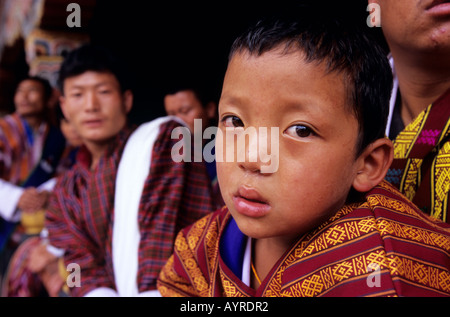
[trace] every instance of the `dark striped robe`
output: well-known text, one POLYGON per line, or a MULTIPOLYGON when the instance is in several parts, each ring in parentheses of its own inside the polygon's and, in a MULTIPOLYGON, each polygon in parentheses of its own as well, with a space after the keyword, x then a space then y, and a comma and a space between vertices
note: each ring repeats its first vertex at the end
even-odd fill
MULTIPOLYGON (((114 194, 116 173, 123 150, 131 131, 120 132, 112 146, 100 161, 96 169, 91 171, 86 157, 87 151, 80 148, 77 163, 74 168, 63 176, 57 184, 51 199, 46 223, 49 233, 49 240, 52 245, 66 250, 64 258, 65 264, 75 263, 80 266, 81 287, 71 287, 71 295, 82 296, 94 289, 104 287, 115 289, 112 254, 112 233, 114 217, 114 194)), ((171 149, 177 141, 171 139, 171 131, 180 124, 170 121, 161 126, 152 151, 150 172, 141 171, 150 175, 146 179, 140 203, 138 216, 141 240, 139 250, 139 265, 137 283, 140 292, 156 289, 156 280, 160 270, 172 252, 174 242, 177 232, 213 210, 210 184, 205 165, 201 163, 175 163, 171 157, 171 149)))

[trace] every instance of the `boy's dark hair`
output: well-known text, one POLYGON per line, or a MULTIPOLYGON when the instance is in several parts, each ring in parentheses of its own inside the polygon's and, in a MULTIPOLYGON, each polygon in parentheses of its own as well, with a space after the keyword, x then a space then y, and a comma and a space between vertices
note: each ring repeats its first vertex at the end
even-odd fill
POLYGON ((38 82, 43 86, 44 92, 44 100, 47 101, 51 98, 53 91, 53 89, 49 81, 46 79, 42 77, 36 76, 27 76, 23 78, 22 78, 19 83, 20 83, 26 80, 30 80, 38 82))
POLYGON ((64 93, 64 83, 65 79, 75 76, 77 76, 87 71, 104 72, 112 73, 118 81, 122 92, 131 89, 130 77, 126 68, 122 61, 107 48, 99 45, 88 43, 68 53, 63 62, 60 68, 58 80, 58 87, 63 95, 64 93))
POLYGON ((392 72, 385 52, 370 36, 363 27, 368 29, 367 25, 361 26, 353 19, 334 6, 327 7, 323 3, 319 6, 310 4, 301 5, 289 13, 279 14, 275 17, 262 19, 256 24, 235 40, 230 51, 229 60, 237 53, 245 51, 258 56, 284 45, 286 55, 294 49, 300 50, 305 54, 307 62, 325 63, 329 72, 337 72, 342 73, 349 91, 349 101, 359 124, 360 133, 357 148, 357 155, 361 154, 367 145, 379 138, 384 138, 392 85, 392 72))

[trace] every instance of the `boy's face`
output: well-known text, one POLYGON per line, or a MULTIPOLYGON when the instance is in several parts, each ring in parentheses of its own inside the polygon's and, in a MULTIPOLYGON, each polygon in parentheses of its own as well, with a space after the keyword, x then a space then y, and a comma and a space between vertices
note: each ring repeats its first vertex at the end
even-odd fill
MULTIPOLYGON (((323 64, 304 63, 302 52, 283 53, 278 49, 259 56, 252 56, 245 52, 236 54, 230 61, 224 81, 222 94, 219 106, 219 128, 225 136, 225 128, 254 127, 258 132, 260 127, 279 127, 278 144, 270 144, 272 151, 277 145, 279 153, 279 168, 273 173, 261 173, 262 161, 249 162, 247 158, 249 147, 246 141, 246 162, 217 161, 218 180, 225 202, 243 233, 256 239, 275 238, 288 244, 333 215, 344 204, 357 172, 356 146, 358 133, 358 123, 348 104, 347 89, 342 76, 334 72, 326 74, 323 64)), ((222 149, 224 153, 231 150, 223 138, 217 138, 216 148, 222 149)))
POLYGON ((105 72, 100 72, 88 71, 77 76, 67 78, 64 82, 64 96, 61 97, 61 107, 65 116, 71 123, 73 127, 78 133, 84 143, 102 144, 115 137, 126 124, 127 114, 131 109, 132 103, 132 96, 131 91, 121 92, 119 83, 113 74, 105 72))

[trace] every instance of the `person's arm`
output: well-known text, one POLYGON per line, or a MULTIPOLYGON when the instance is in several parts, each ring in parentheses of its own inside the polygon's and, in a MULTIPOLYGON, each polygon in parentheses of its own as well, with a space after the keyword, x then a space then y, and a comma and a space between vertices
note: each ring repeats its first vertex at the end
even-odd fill
POLYGON ((13 222, 19 222, 21 216, 20 212, 17 208, 19 201, 21 197, 24 192, 24 189, 20 187, 6 181, 0 178, 0 202, 1 200, 0 209, 0 216, 5 220, 13 222))
POLYGON ((218 268, 219 252, 216 248, 217 244, 217 240, 220 240, 219 229, 221 226, 221 217, 226 214, 222 214, 218 211, 199 220, 190 226, 185 228, 178 233, 174 246, 173 253, 160 272, 157 283, 157 288, 163 297, 200 297, 215 296, 212 288, 215 284, 214 279, 219 277, 218 268))
POLYGON ((197 297, 201 296, 195 284, 197 282, 209 286, 207 281, 199 268, 194 254, 187 244, 186 237, 183 232, 180 232, 176 240, 174 253, 168 260, 160 272, 157 282, 157 289, 163 297, 197 297), (185 269, 187 261, 189 264, 188 269, 185 269), (183 250, 181 253, 179 247, 181 245, 183 250), (195 272, 193 275, 190 273, 195 272))
POLYGON ((74 194, 68 191, 69 185, 63 178, 56 186, 54 191, 50 198, 48 210, 46 214, 46 227, 48 231, 48 235, 49 243, 54 247, 65 250, 64 257, 64 265, 66 266, 69 276, 67 280, 71 295, 76 297, 85 296, 112 296, 115 292, 114 282, 111 278, 103 264, 105 262, 104 253, 90 238, 86 233, 83 227, 84 222, 79 219, 80 210, 78 201, 74 194))

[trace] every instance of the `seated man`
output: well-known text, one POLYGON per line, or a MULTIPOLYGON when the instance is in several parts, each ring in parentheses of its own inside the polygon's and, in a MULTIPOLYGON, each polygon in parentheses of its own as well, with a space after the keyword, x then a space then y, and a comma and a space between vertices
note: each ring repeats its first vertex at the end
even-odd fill
POLYGON ((16 111, 12 114, 0 119, 0 239, 1 265, 3 273, 3 267, 8 260, 9 254, 22 239, 22 234, 11 236, 21 218, 22 211, 39 210, 45 203, 49 194, 45 191, 38 191, 37 187, 53 177, 65 147, 65 139, 58 127, 51 124, 50 115, 50 102, 52 94, 52 89, 48 81, 39 77, 27 77, 20 82, 14 96, 14 100, 16 111))
MULTIPOLYGON (((208 98, 206 93, 199 87, 194 84, 178 85, 175 84, 166 94, 164 98, 164 104, 165 110, 168 115, 176 116, 181 119, 188 127, 192 134, 199 133, 203 136, 204 130, 211 126, 216 126, 217 122, 217 104, 210 98, 208 98)), ((217 180, 216 164, 215 160, 209 161, 204 159, 211 182, 216 207, 221 208, 224 204, 220 191, 217 180)), ((207 143, 205 138, 202 138, 204 147, 207 143)))
POLYGON ((332 296, 449 296, 450 226, 440 221, 429 218, 388 183, 383 180, 392 160, 392 143, 384 135, 392 78, 388 61, 382 50, 359 29, 342 19, 334 11, 329 15, 323 9, 306 6, 289 16, 261 21, 235 41, 232 47, 219 104, 219 132, 216 147, 228 160, 218 155, 218 179, 226 207, 184 229, 177 237, 174 253, 159 275, 158 288, 163 296, 285 296, 289 297, 332 296), (249 137, 248 145, 237 149, 227 134, 233 134, 238 140, 249 137), (271 147, 270 161, 263 160, 259 150, 271 147), (265 129, 271 129, 270 141, 260 136, 265 129), (245 161, 235 158, 245 152, 245 161), (247 133, 251 128, 257 133, 247 133))
MULTIPOLYGON (((25 232, 29 237, 21 243, 11 256, 6 273, 2 282, 2 288, 1 295, 5 297, 34 297, 47 295, 52 297, 64 295, 67 290, 64 279, 65 275, 60 274, 60 270, 63 251, 55 248, 48 244, 47 231, 44 227, 45 215, 45 211, 47 207, 47 202, 42 207, 38 206, 36 210, 30 209, 23 212, 21 219, 21 224, 25 232)), ((61 131, 66 139, 67 146, 65 151, 56 170, 56 176, 40 186, 38 189, 43 190, 52 191, 56 182, 57 177, 72 167, 75 162, 76 153, 81 145, 81 140, 71 124, 63 116, 59 106, 57 109, 57 118, 59 122, 61 131)))
POLYGON ((176 141, 171 139, 171 131, 180 124, 169 117, 160 118, 143 125, 133 132, 127 125, 127 114, 132 106, 133 96, 124 67, 119 60, 104 48, 88 44, 75 50, 68 55, 61 66, 59 82, 62 93, 61 107, 65 116, 74 126, 84 143, 78 152, 77 161, 73 168, 59 180, 50 199, 46 223, 50 245, 65 250, 64 263, 67 268, 75 267, 73 283, 69 284, 71 296, 157 296, 156 281, 159 271, 173 250, 173 244, 176 234, 182 227, 211 212, 213 208, 209 180, 204 166, 200 164, 175 163, 171 158, 171 150, 176 141))

